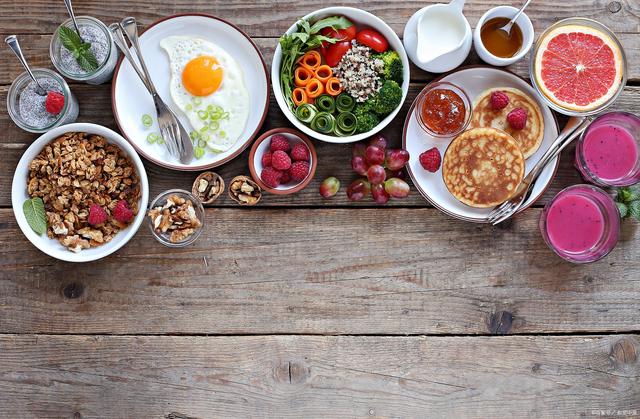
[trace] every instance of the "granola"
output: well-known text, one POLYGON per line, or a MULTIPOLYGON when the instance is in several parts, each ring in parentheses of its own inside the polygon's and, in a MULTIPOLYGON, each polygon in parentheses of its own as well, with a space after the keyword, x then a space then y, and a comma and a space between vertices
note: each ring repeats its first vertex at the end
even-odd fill
POLYGON ((139 178, 132 161, 117 145, 108 143, 104 137, 87 133, 71 132, 63 135, 50 142, 30 163, 27 189, 30 197, 41 197, 44 203, 48 221, 47 234, 49 238, 56 239, 71 251, 77 252, 109 242, 122 229, 128 226, 129 222, 121 222, 112 217, 111 213, 120 200, 124 200, 136 215, 141 194, 139 178), (94 205, 98 205, 104 209, 108 215, 107 221, 98 225, 91 225, 88 220, 89 210, 94 205))
POLYGON ((185 241, 192 235, 202 226, 202 222, 198 218, 193 202, 189 199, 183 198, 176 194, 171 194, 163 205, 156 206, 148 211, 149 216, 156 234, 164 236, 172 243, 179 243, 185 241))

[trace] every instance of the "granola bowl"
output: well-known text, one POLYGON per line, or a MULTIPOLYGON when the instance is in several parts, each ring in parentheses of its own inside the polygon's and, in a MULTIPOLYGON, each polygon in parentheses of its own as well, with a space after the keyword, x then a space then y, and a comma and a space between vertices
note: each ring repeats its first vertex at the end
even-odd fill
POLYGON ((135 234, 144 220, 148 199, 148 182, 146 172, 141 160, 131 145, 120 135, 108 128, 90 123, 75 123, 57 127, 38 137, 23 154, 17 166, 12 183, 12 206, 19 227, 30 242, 41 251, 57 259, 72 262, 88 262, 103 258, 123 247, 135 234), (37 234, 27 220, 23 206, 30 198, 41 199, 44 204, 44 233, 37 234))

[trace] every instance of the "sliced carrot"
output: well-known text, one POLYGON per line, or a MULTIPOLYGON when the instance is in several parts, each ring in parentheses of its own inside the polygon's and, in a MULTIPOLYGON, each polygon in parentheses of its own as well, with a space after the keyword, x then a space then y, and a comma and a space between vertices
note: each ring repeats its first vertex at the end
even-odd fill
POLYGON ((298 66, 294 72, 294 79, 295 85, 299 87, 305 87, 308 83, 314 76, 313 70, 312 70, 305 66, 298 66))
POLYGON ((302 104, 308 103, 308 97, 306 92, 304 88, 300 87, 293 89, 292 95, 292 99, 295 106, 299 106, 302 104))
POLYGON ((306 66, 311 69, 315 69, 321 65, 321 56, 319 52, 315 50, 311 50, 301 57, 300 62, 301 64, 306 66))
POLYGON ((315 69, 315 77, 323 83, 326 83, 332 76, 333 75, 331 67, 327 65, 322 65, 315 69))
POLYGON ((306 86, 305 89, 308 98, 314 99, 324 93, 324 86, 322 82, 316 78, 312 78, 306 86))
POLYGON ((336 77, 331 77, 326 83, 325 88, 326 92, 330 95, 332 96, 336 96, 340 94, 343 90, 343 87, 340 80, 336 77))

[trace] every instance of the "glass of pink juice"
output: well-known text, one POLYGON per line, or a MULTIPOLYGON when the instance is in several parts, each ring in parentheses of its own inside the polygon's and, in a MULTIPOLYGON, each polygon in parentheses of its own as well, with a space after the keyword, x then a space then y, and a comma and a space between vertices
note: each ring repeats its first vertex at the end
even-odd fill
POLYGON ((586 263, 595 261, 604 257, 614 248, 618 241, 620 232, 620 224, 619 213, 614 201, 606 192, 597 187, 589 185, 574 185, 561 191, 545 207, 540 218, 540 227, 544 240, 551 249, 562 258, 573 263, 586 263))
POLYGON ((583 134, 577 144, 575 165, 587 181, 602 186, 628 186, 640 182, 640 118, 632 114, 624 112, 610 112, 597 117, 583 134))

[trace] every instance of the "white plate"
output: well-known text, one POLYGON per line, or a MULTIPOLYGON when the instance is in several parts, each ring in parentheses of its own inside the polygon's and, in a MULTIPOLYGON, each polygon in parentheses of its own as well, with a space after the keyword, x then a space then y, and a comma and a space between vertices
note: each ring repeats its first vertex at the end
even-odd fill
POLYGON ((102 258, 116 251, 126 244, 135 234, 146 216, 149 188, 145 169, 140 158, 133 148, 122 136, 107 128, 99 125, 88 123, 75 123, 57 127, 38 137, 23 154, 17 166, 12 183, 12 204, 15 217, 22 232, 33 245, 48 255, 61 260, 72 262, 87 262, 102 258), (89 248, 76 253, 69 250, 56 240, 48 238, 46 234, 39 235, 32 230, 25 217, 22 206, 29 197, 27 191, 27 183, 30 162, 35 158, 48 143, 68 132, 84 132, 102 136, 110 143, 118 145, 130 158, 134 165, 140 179, 140 188, 141 194, 138 213, 130 225, 116 234, 112 240, 100 246, 89 248))
MULTIPOLYGON (((414 184, 421 193, 431 204, 452 217, 471 222, 486 223, 488 215, 492 209, 481 209, 468 206, 457 200, 448 190, 442 178, 442 173, 441 169, 435 173, 431 173, 422 168, 419 161, 419 156, 422 152, 436 146, 443 157, 451 139, 440 139, 430 136, 421 129, 416 118, 414 101, 406 118, 403 133, 403 145, 411 155, 407 169, 414 184)), ((488 89, 500 87, 513 87, 521 90, 537 101, 543 115, 545 128, 543 141, 538 151, 526 160, 526 174, 535 165, 558 135, 558 127, 557 122, 551 110, 539 100, 537 93, 525 80, 514 74, 505 70, 481 66, 460 69, 437 80, 450 82, 459 86, 467 93, 472 102, 477 95, 488 89)), ((525 203, 520 211, 524 210, 535 202, 547 188, 554 176, 559 162, 558 157, 545 168, 536 182, 531 196, 525 203)))
POLYGON ((235 26, 216 17, 204 15, 177 15, 159 21, 151 25, 140 37, 140 45, 151 76, 159 95, 178 116, 187 131, 191 131, 191 125, 185 115, 174 105, 169 92, 170 69, 168 56, 158 43, 166 37, 177 35, 189 35, 209 40, 227 51, 236 60, 243 71, 245 83, 250 94, 250 112, 244 131, 232 148, 222 153, 213 153, 209 151, 200 159, 195 159, 188 165, 183 164, 169 154, 164 145, 150 144, 145 140, 150 132, 159 132, 155 119, 156 114, 152 98, 127 60, 123 60, 115 70, 112 86, 112 103, 114 116, 121 131, 141 155, 160 166, 176 170, 202 170, 221 165, 235 157, 247 147, 262 125, 268 109, 269 95, 269 85, 266 65, 257 47, 247 35, 235 26), (154 117, 154 125, 146 130, 141 122, 142 114, 148 114, 154 117))
MULTIPOLYGON (((282 58, 282 49, 279 42, 275 50, 271 68, 272 85, 277 103, 284 114, 293 125, 308 136, 323 141, 333 143, 349 143, 362 140, 375 134, 387 126, 396 116, 404 103, 409 89, 410 79, 410 65, 403 45, 396 33, 381 19, 365 10, 349 7, 336 6, 317 10, 302 18, 313 22, 329 16, 338 15, 344 16, 359 27, 370 27, 381 33, 387 40, 389 44, 389 49, 394 50, 399 54, 403 64, 403 78, 402 89, 403 93, 401 103, 392 113, 387 116, 371 131, 344 137, 339 137, 316 132, 296 118, 285 102, 280 84, 280 73, 282 58)), ((294 32, 297 27, 297 21, 285 32, 288 34, 294 32)))

